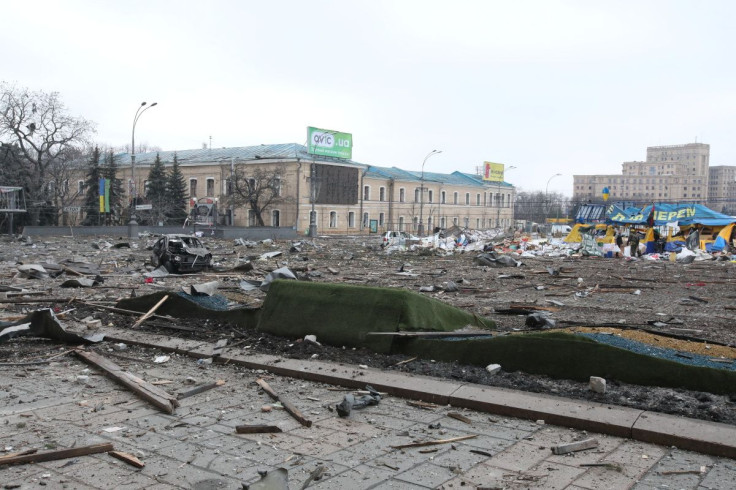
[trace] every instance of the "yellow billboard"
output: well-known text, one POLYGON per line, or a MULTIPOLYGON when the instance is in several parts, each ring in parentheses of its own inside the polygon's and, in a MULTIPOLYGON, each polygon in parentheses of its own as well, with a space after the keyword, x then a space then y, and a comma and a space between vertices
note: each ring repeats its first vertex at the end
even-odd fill
POLYGON ((484 181, 503 182, 504 180, 504 164, 498 163, 488 162, 484 162, 484 168, 483 179, 484 181))

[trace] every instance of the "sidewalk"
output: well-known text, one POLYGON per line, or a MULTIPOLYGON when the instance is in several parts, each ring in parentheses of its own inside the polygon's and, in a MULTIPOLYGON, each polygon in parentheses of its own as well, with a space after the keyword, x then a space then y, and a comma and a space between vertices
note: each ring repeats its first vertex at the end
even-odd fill
MULTIPOLYGON (((406 399, 388 395, 378 405, 355 411, 346 419, 339 418, 331 408, 348 392, 328 384, 269 374, 265 369, 252 369, 221 358, 222 363, 200 364, 190 355, 170 353, 171 359, 163 364, 152 363, 162 350, 132 346, 121 352, 108 351, 111 341, 98 351, 124 368, 173 394, 222 378, 226 385, 183 399, 173 415, 166 415, 73 356, 48 365, 0 368, 0 448, 12 452, 33 448, 45 451, 112 441, 116 449, 136 455, 147 465, 139 470, 105 454, 0 468, 0 480, 5 488, 29 488, 44 484, 52 488, 153 488, 235 489, 259 479, 258 471, 283 467, 288 470, 290 488, 299 488, 319 465, 326 468, 325 474, 308 488, 529 488, 597 489, 602 488, 729 488, 736 479, 736 461, 619 437, 550 425, 549 421, 527 420, 445 405, 426 410, 408 404, 406 399), (303 427, 259 389, 254 380, 264 377, 276 392, 289 398, 314 425, 303 427), (565 455, 552 455, 552 446, 593 437, 598 440, 598 448, 565 455), (235 434, 237 424, 277 424, 284 432, 271 434, 235 434), (401 449, 390 448, 420 440, 446 439, 470 435, 475 437, 451 444, 401 449), (454 411, 470 419, 471 425, 447 416, 454 411), (608 466, 580 466, 603 463, 608 466)), ((347 369, 356 387, 377 380, 382 373, 355 367, 298 361, 305 372, 330 370, 322 376, 334 376, 347 369)), ((176 343, 180 350, 199 351, 204 358, 213 345, 125 332, 125 336, 148 342, 176 343)), ((406 393, 423 391, 432 379, 404 380, 406 393)), ((271 361, 287 371, 296 360, 271 361)), ((255 362, 255 356, 238 355, 255 362)), ((222 356, 237 357, 227 350, 222 356)), ((392 375, 397 384, 401 375, 392 375)))

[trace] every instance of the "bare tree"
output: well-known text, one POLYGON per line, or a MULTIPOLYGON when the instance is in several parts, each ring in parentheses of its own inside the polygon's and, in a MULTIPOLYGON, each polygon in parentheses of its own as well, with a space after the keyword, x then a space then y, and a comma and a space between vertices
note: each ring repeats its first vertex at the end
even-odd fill
POLYGON ((32 180, 28 190, 30 201, 38 204, 31 209, 33 223, 37 224, 39 220, 40 203, 49 203, 43 191, 49 187, 51 167, 68 157, 70 148, 83 145, 94 130, 93 124, 87 120, 70 116, 57 93, 33 92, 27 89, 22 89, 3 83, 0 87, 0 139, 17 146, 20 154, 30 167, 32 180))
POLYGON ((282 178, 285 173, 285 166, 279 165, 264 167, 257 167, 246 164, 237 167, 229 184, 228 197, 228 205, 247 207, 252 212, 258 226, 266 226, 262 215, 268 208, 276 204, 291 202, 292 198, 284 197, 282 191, 282 178))
POLYGON ((47 194, 57 212, 62 212, 62 225, 68 225, 67 218, 68 213, 64 212, 64 208, 73 204, 85 191, 80 188, 76 179, 84 175, 84 157, 83 152, 75 148, 67 148, 59 158, 54 160, 47 170, 48 184, 47 186, 51 192, 47 194))

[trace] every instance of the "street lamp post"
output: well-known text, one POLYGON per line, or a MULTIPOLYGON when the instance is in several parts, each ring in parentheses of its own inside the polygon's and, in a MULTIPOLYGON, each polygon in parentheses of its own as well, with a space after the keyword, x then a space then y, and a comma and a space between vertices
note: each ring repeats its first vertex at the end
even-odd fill
POLYGON ((420 214, 418 228, 417 232, 419 236, 424 236, 423 212, 424 192, 424 166, 427 160, 432 156, 437 154, 442 153, 442 150, 433 150, 424 158, 421 169, 421 176, 420 180, 421 184, 420 189, 420 214))
MULTIPOLYGON (((498 186, 497 199, 497 204, 498 204, 497 208, 496 227, 500 229, 500 214, 501 200, 499 199, 501 187, 501 183, 499 182, 498 186)), ((518 168, 512 165, 505 169, 505 172, 518 168)))
POLYGON ((563 175, 559 173, 557 173, 549 178, 545 189, 545 203, 544 207, 545 213, 545 226, 547 226, 547 220, 550 206, 549 205, 548 192, 548 188, 551 181, 553 179, 556 177, 563 175))
POLYGON ((135 130, 138 120, 145 111, 157 105, 157 101, 147 106, 147 102, 143 101, 138 108, 135 114, 132 129, 131 163, 131 176, 132 180, 131 195, 130 220, 129 223, 129 237, 134 237, 134 234, 137 234, 137 223, 134 212, 137 201, 137 194, 135 158, 135 130))

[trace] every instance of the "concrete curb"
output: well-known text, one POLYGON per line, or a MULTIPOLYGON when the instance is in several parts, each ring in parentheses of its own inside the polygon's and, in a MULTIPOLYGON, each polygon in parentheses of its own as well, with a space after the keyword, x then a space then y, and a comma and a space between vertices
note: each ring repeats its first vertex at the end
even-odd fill
MULTIPOLYGON (((318 361, 285 359, 277 356, 245 353, 240 349, 226 349, 214 362, 240 365, 252 369, 261 369, 279 375, 351 388, 362 388, 369 384, 380 391, 396 396, 434 403, 472 409, 499 415, 543 421, 556 425, 606 434, 723 457, 736 458, 736 427, 729 425, 598 403, 474 384, 448 381, 421 375, 386 372, 374 369, 360 369, 356 366, 318 361)), ((165 336, 129 331, 106 332, 106 340, 154 348, 198 358, 210 358, 214 344, 170 338, 165 336)))

